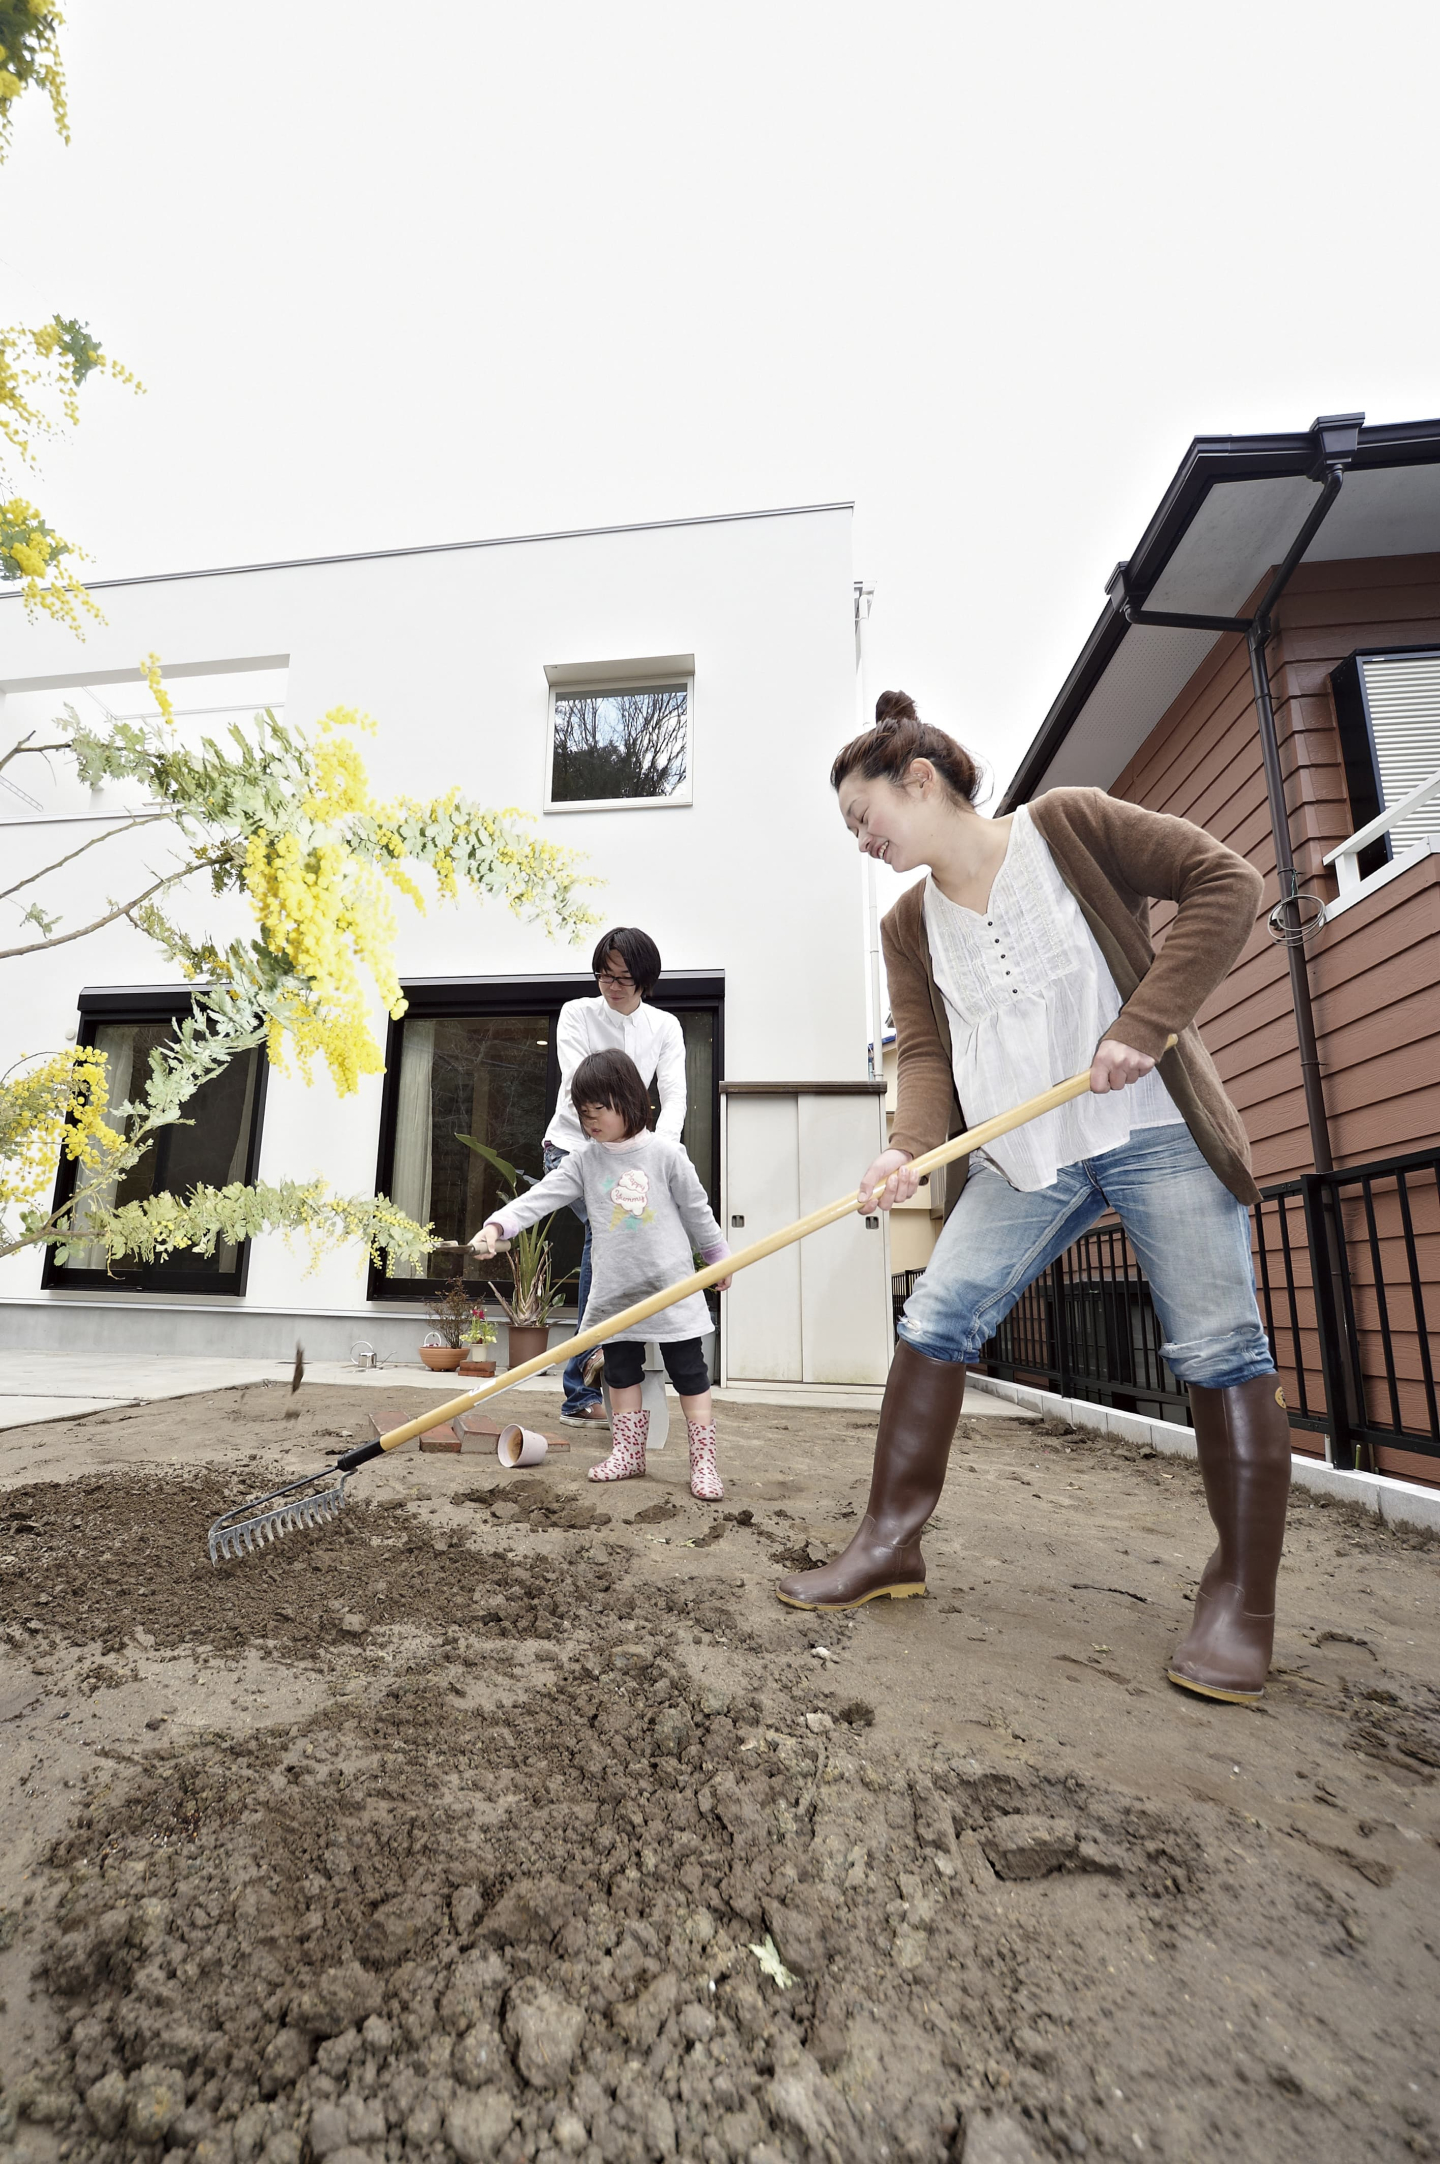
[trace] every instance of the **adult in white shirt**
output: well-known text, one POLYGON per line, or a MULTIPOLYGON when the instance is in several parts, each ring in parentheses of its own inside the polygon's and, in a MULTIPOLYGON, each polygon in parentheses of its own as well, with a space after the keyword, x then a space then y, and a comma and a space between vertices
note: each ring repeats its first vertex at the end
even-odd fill
MULTIPOLYGON (((556 1109, 544 1136, 543 1154, 546 1173, 587 1141, 570 1096, 570 1080, 583 1058, 603 1050, 623 1050, 635 1064, 647 1088, 655 1081, 661 1103, 655 1132, 680 1142, 687 1106, 684 1034, 676 1017, 647 1004, 662 971, 661 957, 654 940, 640 928, 620 926, 607 931, 597 943, 591 960, 600 996, 567 1002, 561 1009, 556 1033, 560 1078, 556 1109)), ((562 1419, 605 1422, 602 1394, 583 1379, 586 1356, 576 1356, 564 1370, 562 1419)), ((578 1287, 578 1310, 582 1315, 590 1292, 591 1234, 583 1208, 575 1208, 586 1228, 578 1287)))

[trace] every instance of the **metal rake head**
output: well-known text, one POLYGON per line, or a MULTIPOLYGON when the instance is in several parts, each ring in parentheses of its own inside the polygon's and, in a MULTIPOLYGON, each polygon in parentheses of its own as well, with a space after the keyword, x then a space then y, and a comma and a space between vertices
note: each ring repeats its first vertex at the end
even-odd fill
POLYGON ((221 1559, 247 1555, 295 1529, 310 1529, 336 1518, 344 1503, 347 1474, 341 1473, 337 1483, 330 1472, 311 1475, 258 1498, 252 1498, 216 1519, 209 1529, 208 1546, 212 1566, 221 1559), (331 1481, 331 1485, 317 1489, 318 1481, 331 1481))

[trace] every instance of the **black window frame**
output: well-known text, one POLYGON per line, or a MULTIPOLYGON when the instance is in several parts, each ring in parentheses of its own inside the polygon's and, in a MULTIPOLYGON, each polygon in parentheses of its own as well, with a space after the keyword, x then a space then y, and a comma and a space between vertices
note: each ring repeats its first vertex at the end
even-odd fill
MULTIPOLYGON (((236 1268, 222 1273, 140 1263, 132 1268, 123 1262, 103 1271, 57 1264, 53 1245, 45 1246, 41 1282, 42 1290, 136 1292, 147 1296, 244 1298, 252 1243, 243 1240, 238 1246, 236 1268)), ((188 1015, 200 986, 83 987, 78 996, 77 1047, 93 1046, 102 1023, 177 1021, 188 1015)), ((263 1044, 256 1049, 258 1063, 250 1132, 243 1177, 247 1185, 257 1177, 270 1061, 263 1044)), ((52 1207, 57 1209, 74 1195, 78 1166, 62 1153, 52 1207)))
MULTIPOLYGON (((1440 654, 1440 642, 1432 640, 1420 643, 1356 648, 1338 665, 1329 678, 1350 803, 1352 830, 1356 834, 1387 808, 1362 667, 1364 661, 1440 654)), ((1357 857, 1357 870, 1362 879, 1380 870, 1395 857, 1388 832, 1369 844, 1357 857)))
MULTIPOLYGON (((567 1001, 598 996, 593 973, 541 976, 490 976, 402 979, 401 990, 407 1002, 406 1014, 388 1025, 375 1184, 375 1194, 390 1195, 399 1092, 401 1036, 407 1020, 480 1019, 487 1015, 545 1015, 553 1024, 567 1001)), ((708 1011, 714 1014, 710 1191, 719 1197, 721 1149, 720 1083, 724 1073, 725 972, 721 970, 663 972, 646 1003, 666 1012, 708 1011)), ((434 1296, 433 1280, 387 1277, 383 1260, 369 1265, 367 1299, 374 1302, 421 1304, 434 1296)), ((545 1121, 548 1126, 558 1099, 560 1074, 554 1026, 548 1036, 545 1121)))

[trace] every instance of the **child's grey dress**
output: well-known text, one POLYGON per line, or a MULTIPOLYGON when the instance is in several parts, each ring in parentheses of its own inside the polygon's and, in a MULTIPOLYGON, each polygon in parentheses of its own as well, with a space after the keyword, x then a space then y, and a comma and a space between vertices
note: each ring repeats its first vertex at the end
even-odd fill
MULTIPOLYGON (((555 1169, 489 1219, 508 1238, 559 1208, 583 1201, 592 1230, 592 1282, 582 1327, 591 1327, 693 1272, 696 1251, 709 1263, 730 1253, 690 1159, 678 1142, 647 1131, 618 1144, 592 1141, 565 1157, 555 1169)), ((703 1336, 712 1326, 705 1297, 697 1292, 617 1335, 614 1342, 674 1342, 703 1336)))

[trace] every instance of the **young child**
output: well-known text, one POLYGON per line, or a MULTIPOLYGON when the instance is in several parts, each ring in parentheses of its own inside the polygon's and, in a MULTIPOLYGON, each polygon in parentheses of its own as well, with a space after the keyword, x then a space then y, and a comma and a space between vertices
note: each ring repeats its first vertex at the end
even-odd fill
MULTIPOLYGON (((593 1325, 692 1273, 694 1250, 709 1264, 730 1253, 690 1160, 679 1142, 649 1131, 647 1089, 633 1060, 619 1050, 604 1050, 582 1059, 571 1080, 571 1096, 587 1142, 485 1224, 470 1244, 485 1257, 496 1253, 499 1243, 558 1208, 583 1202, 593 1232, 593 1280, 581 1327, 593 1325)), ((648 1416, 640 1407, 645 1340, 656 1340, 688 1423, 691 1492, 700 1500, 722 1500, 709 1378, 699 1340, 711 1323, 703 1295, 696 1292, 605 1343, 605 1378, 611 1394, 613 1447, 607 1459, 590 1469, 589 1479, 610 1482, 644 1475, 648 1416)))

